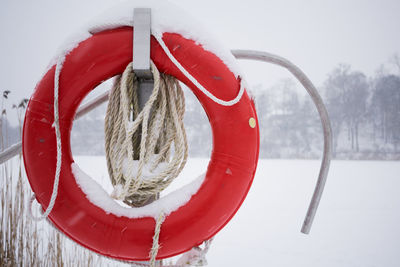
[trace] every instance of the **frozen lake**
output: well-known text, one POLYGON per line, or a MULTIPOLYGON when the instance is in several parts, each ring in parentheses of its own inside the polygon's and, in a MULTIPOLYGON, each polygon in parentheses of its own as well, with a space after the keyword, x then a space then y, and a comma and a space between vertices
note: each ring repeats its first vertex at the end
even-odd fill
MULTIPOLYGON (((247 198, 236 215, 226 227, 217 235, 207 256, 210 267, 234 266, 341 267, 400 267, 400 162, 358 161, 333 161, 331 167, 324 195, 310 235, 299 233, 315 184, 319 169, 319 161, 309 160, 260 160, 255 180, 247 198)), ((109 189, 108 176, 104 157, 91 157, 79 156, 74 159, 82 169, 109 189)), ((171 187, 176 188, 201 174, 206 168, 208 159, 190 159, 180 177, 171 187)))

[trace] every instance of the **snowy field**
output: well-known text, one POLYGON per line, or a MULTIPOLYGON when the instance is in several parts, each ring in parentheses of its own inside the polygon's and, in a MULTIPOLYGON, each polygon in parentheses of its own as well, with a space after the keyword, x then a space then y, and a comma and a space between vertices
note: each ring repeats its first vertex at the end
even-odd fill
MULTIPOLYGON (((281 267, 396 267, 400 266, 400 162, 358 161, 332 161, 331 169, 323 198, 310 235, 300 234, 300 229, 313 191, 319 168, 319 161, 309 160, 260 160, 254 183, 247 198, 239 211, 232 220, 216 237, 207 258, 210 267, 262 266, 281 267)), ((74 158, 80 167, 105 187, 110 189, 104 157, 92 157, 80 156, 74 158)), ((172 190, 196 177, 206 169, 208 159, 190 159, 180 177, 172 186, 172 190)))

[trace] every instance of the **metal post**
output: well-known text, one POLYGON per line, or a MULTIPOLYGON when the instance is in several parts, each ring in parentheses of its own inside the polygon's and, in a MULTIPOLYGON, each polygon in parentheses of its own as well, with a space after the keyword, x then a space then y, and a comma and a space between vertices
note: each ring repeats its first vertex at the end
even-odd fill
MULTIPOLYGON (((138 79, 138 97, 140 110, 142 110, 149 99, 154 88, 154 81, 150 66, 151 30, 151 8, 135 8, 134 11, 133 50, 133 70, 138 79)), ((159 194, 155 194, 145 203, 142 205, 144 206, 153 202, 159 198, 159 194)), ((162 266, 162 261, 156 261, 156 266, 162 266)), ((149 262, 142 262, 146 264, 149 262)))
POLYGON ((133 47, 133 69, 139 81, 139 87, 138 91, 139 105, 140 109, 143 109, 151 94, 154 87, 154 82, 152 73, 150 67, 150 53, 151 21, 151 8, 134 8, 134 24, 133 47))
POLYGON ((136 75, 141 78, 146 79, 152 79, 152 74, 150 68, 150 54, 151 20, 151 8, 135 8, 133 16, 134 16, 134 25, 133 48, 133 69, 136 75))
MULTIPOLYGON (((133 70, 136 75, 138 79, 138 92, 139 108, 142 110, 149 99, 154 87, 154 81, 152 73, 150 67, 150 59, 151 45, 150 41, 151 35, 151 8, 134 8, 134 23, 133 46, 133 70)), ((149 204, 159 198, 155 194, 154 197, 150 198, 149 201, 144 204, 145 205, 149 204)))
POLYGON ((261 61, 275 64, 283 67, 289 70, 299 81, 307 91, 315 104, 319 114, 323 129, 324 141, 324 145, 323 156, 318 179, 302 228, 301 232, 305 234, 309 234, 318 207, 322 196, 328 173, 331 159, 332 145, 332 133, 331 126, 328 114, 321 97, 313 84, 303 72, 295 65, 285 58, 272 54, 266 52, 246 50, 232 50, 232 54, 239 59, 247 59, 261 61))

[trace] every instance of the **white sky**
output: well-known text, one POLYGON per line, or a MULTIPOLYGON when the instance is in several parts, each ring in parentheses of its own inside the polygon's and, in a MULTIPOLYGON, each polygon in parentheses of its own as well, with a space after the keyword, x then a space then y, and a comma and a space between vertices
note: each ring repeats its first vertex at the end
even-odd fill
MULTIPOLYGON (((288 0, 274 1, 252 0, 170 0, 189 11, 221 38, 228 48, 252 49, 263 50, 286 57, 301 68, 317 86, 322 84, 328 72, 340 63, 350 63, 354 69, 362 71, 368 75, 373 75, 381 64, 387 62, 392 55, 400 52, 400 1, 396 0, 347 0, 324 1, 320 0, 288 0)), ((29 98, 36 84, 56 50, 66 37, 72 33, 92 17, 118 2, 114 0, 76 0, 62 1, 46 0, 26 1, 0 0, 0 91, 7 90, 12 91, 9 103, 17 103, 24 97, 29 98)), ((287 73, 274 67, 267 67, 262 63, 251 63, 243 62, 249 84, 267 83, 271 84, 284 77, 291 77, 287 73)))

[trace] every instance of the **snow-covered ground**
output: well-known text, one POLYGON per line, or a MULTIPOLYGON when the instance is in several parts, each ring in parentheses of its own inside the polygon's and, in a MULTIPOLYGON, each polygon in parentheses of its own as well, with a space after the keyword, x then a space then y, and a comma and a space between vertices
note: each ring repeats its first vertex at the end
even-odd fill
MULTIPOLYGON (((217 235, 207 257, 210 267, 260 266, 333 267, 395 267, 400 266, 400 162, 360 161, 332 161, 331 169, 323 198, 310 235, 301 234, 300 230, 314 186, 319 168, 319 161, 307 160, 260 160, 254 183, 247 198, 239 211, 229 224, 217 235)), ((90 157, 80 156, 74 158, 80 167, 109 189, 108 176, 104 157, 90 157)), ((190 159, 178 181, 171 186, 176 188, 205 171, 208 159, 190 159)))

